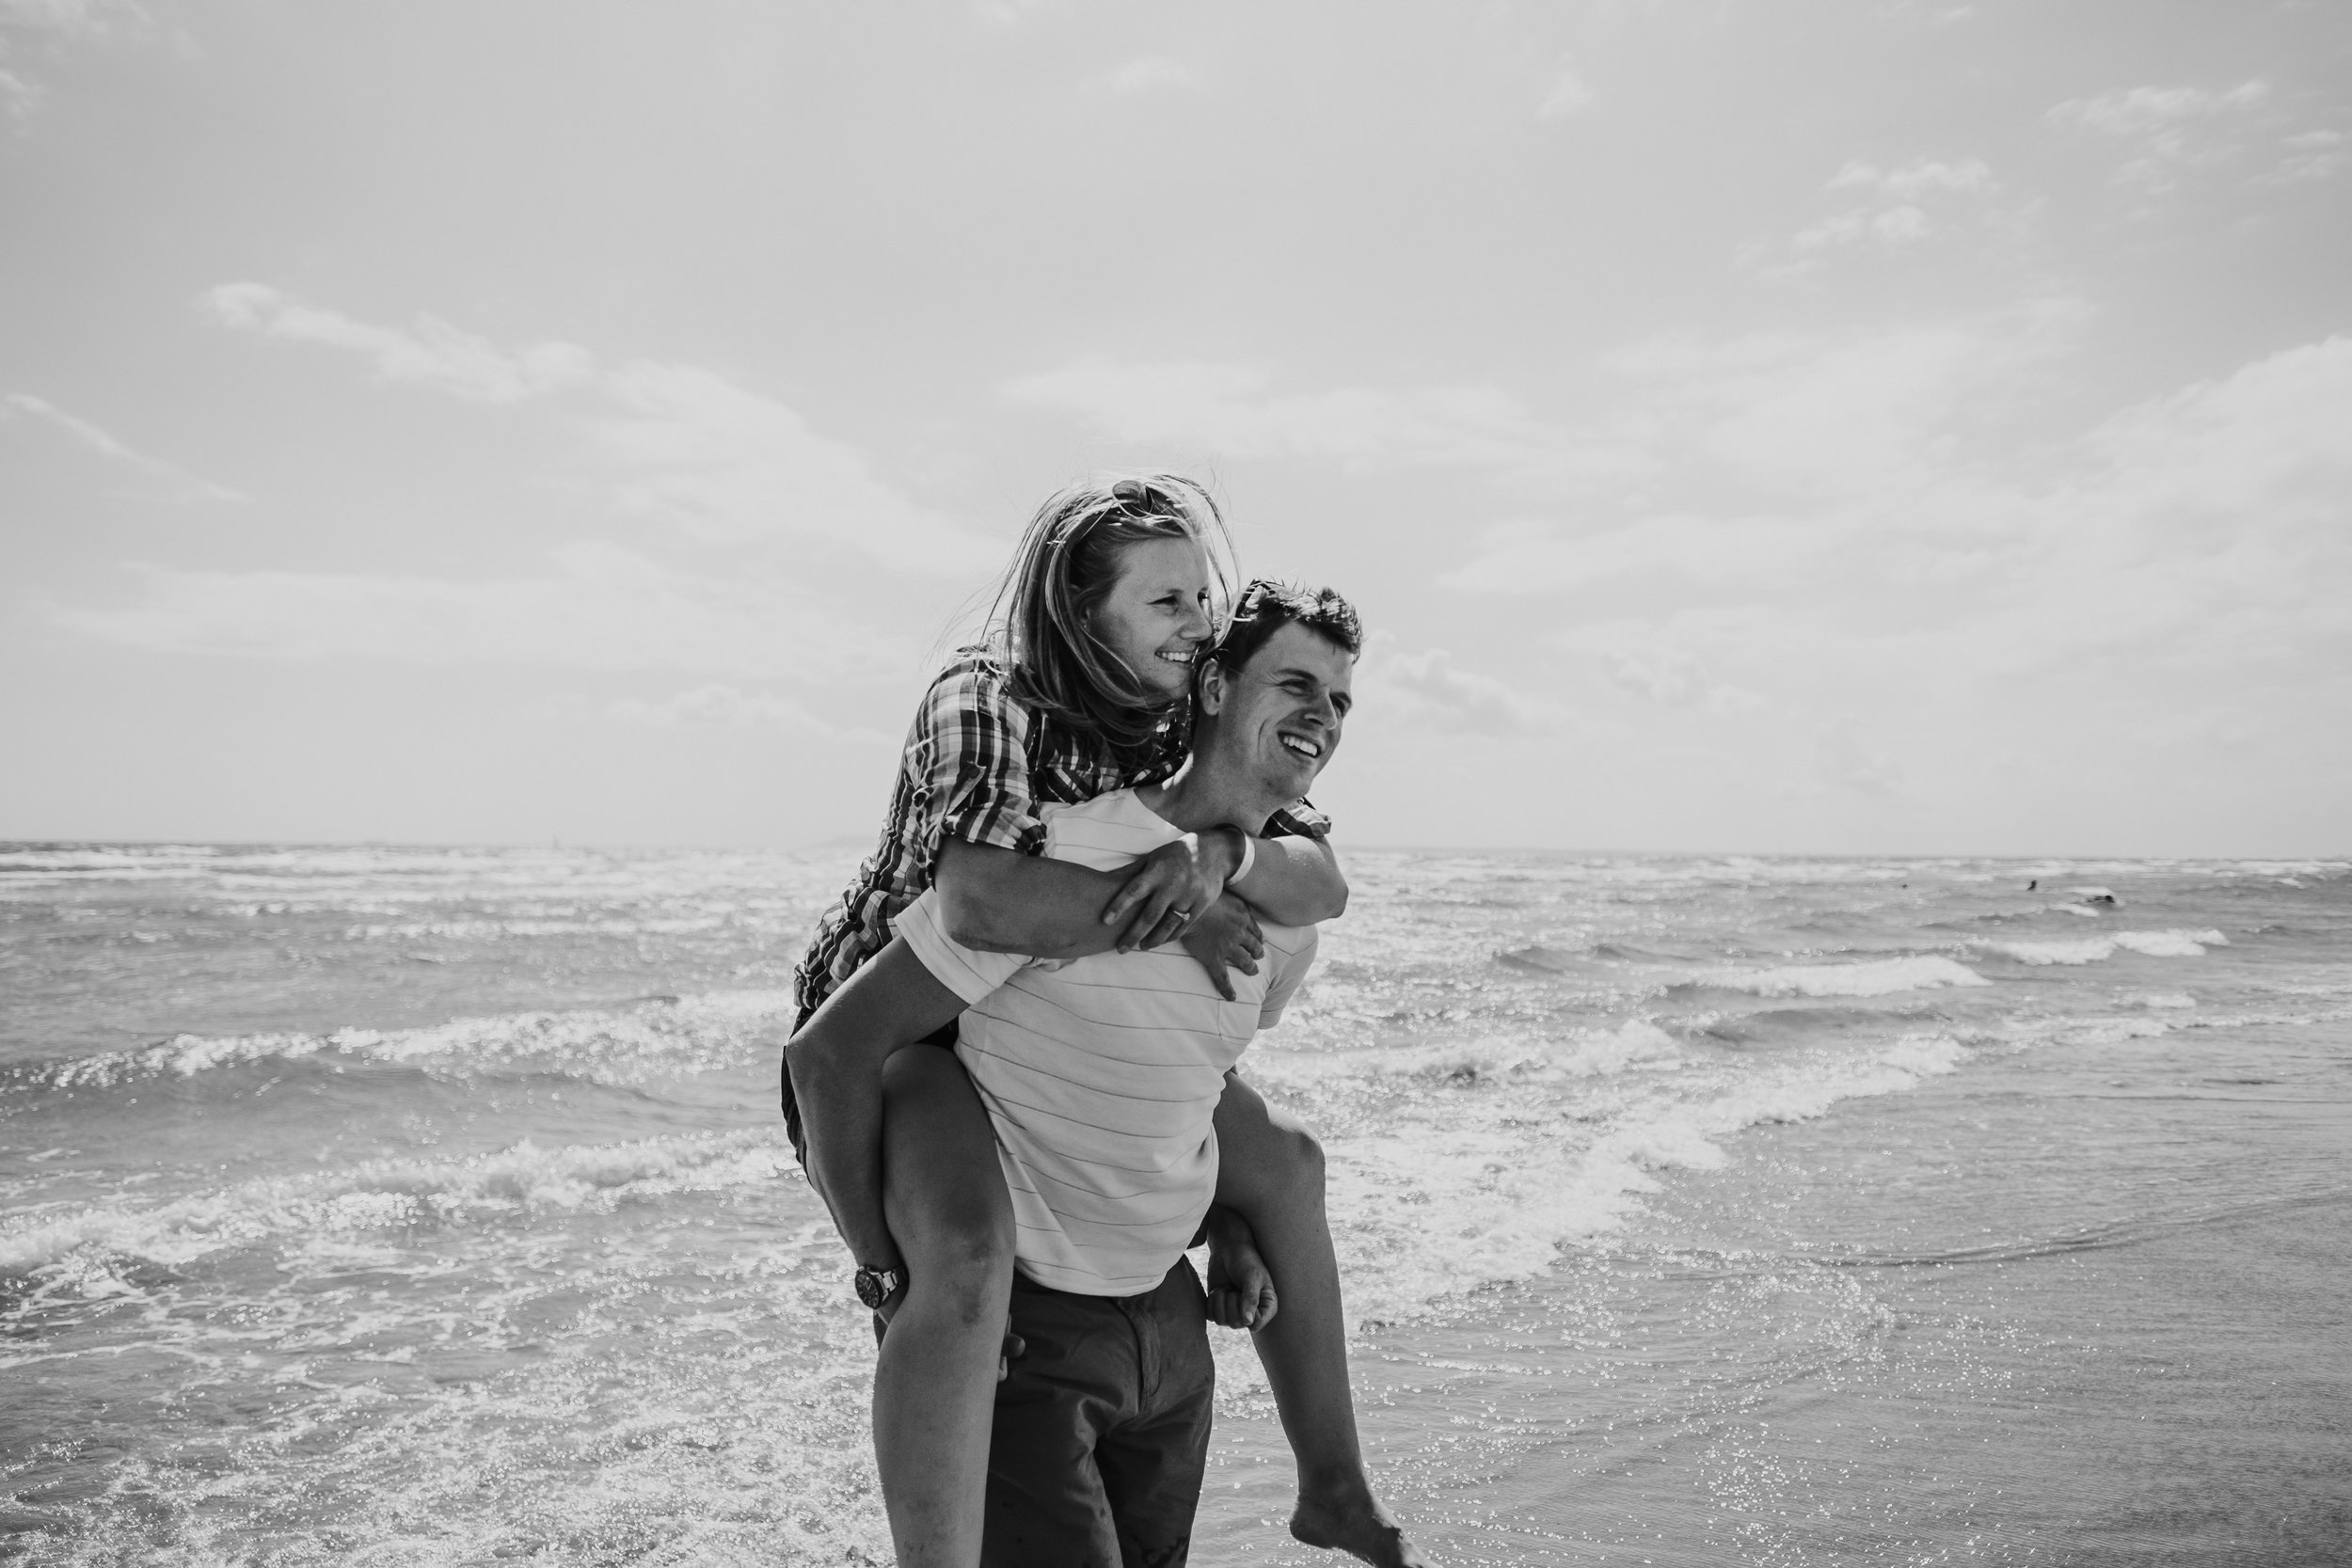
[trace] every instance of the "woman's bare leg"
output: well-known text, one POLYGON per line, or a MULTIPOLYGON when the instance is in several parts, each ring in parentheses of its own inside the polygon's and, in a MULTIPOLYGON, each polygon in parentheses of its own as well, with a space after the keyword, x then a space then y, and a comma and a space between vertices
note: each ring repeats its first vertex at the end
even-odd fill
POLYGON ((1013 1264, 1014 1222, 991 1126, 977 1094, 952 1053, 930 1045, 897 1051, 883 1069, 884 1201, 890 1230, 905 1259, 909 1285, 883 1338, 877 1367, 873 1411, 876 1454, 898 1561, 905 1568, 974 1568, 979 1561, 991 1429, 1013 1264))
POLYGON ((1408 1568, 1424 1562, 1374 1495, 1363 1466, 1350 1387, 1339 1274, 1326 1212, 1323 1153, 1312 1133, 1295 1118, 1274 1111, 1237 1074, 1230 1074, 1215 1119, 1221 1152, 1216 1201, 1238 1211, 1252 1227, 1279 1302, 1273 1322, 1253 1335, 1298 1467, 1299 1501, 1292 1521, 1292 1534, 1311 1545, 1340 1548, 1384 1568, 1408 1568))

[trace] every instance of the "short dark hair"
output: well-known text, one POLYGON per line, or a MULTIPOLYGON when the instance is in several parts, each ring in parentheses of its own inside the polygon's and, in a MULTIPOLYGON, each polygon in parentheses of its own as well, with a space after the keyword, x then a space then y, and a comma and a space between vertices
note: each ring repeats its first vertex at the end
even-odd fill
POLYGON ((1362 632, 1357 610, 1345 598, 1328 587, 1312 589, 1260 578, 1250 582, 1237 599, 1228 627, 1209 657, 1232 674, 1237 674, 1274 634, 1284 625, 1298 625, 1343 650, 1353 659, 1361 655, 1362 632))

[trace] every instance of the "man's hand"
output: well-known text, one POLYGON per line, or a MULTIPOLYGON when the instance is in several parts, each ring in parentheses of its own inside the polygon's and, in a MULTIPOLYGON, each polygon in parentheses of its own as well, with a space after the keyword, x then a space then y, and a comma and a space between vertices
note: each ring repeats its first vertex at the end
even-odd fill
POLYGON ((1117 945, 1121 953, 1156 946, 1172 940, 1218 898, 1240 859, 1239 830, 1222 828, 1180 837, 1146 855, 1129 879, 1104 908, 1103 924, 1124 927, 1117 945))
POLYGON ((1230 971, 1254 974, 1264 951, 1263 933, 1253 909, 1236 894, 1222 894, 1182 931, 1181 943, 1203 967, 1220 994, 1228 1001, 1236 999, 1230 971))
POLYGON ((1279 1305, 1272 1280, 1248 1224, 1230 1210, 1214 1210, 1207 1225, 1211 1253, 1206 1287, 1207 1316, 1223 1326, 1256 1331, 1263 1328, 1275 1318, 1279 1305))
MULTIPOLYGON (((1025 1341, 1008 1328, 1002 1338, 996 1380, 1001 1383, 1008 1379, 1010 1362, 1021 1359, 1025 1354, 1025 1341)), ((906 1298, 908 1286, 902 1286, 887 1298, 874 1315, 882 1323, 885 1338, 889 1325, 906 1298)))

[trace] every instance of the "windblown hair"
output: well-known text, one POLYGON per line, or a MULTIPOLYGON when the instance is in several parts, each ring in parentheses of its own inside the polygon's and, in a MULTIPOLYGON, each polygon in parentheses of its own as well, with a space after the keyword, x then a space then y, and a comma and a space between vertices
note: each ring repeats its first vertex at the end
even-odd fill
POLYGON ((1232 676, 1237 674, 1274 634, 1284 625, 1299 625, 1345 652, 1353 659, 1361 656, 1362 633, 1358 612, 1346 599, 1329 587, 1312 589, 1264 578, 1253 579, 1239 597, 1224 634, 1208 657, 1232 676))
POLYGON ((1116 752, 1132 755, 1148 749, 1155 733, 1188 699, 1170 700, 1148 686, 1094 630, 1089 617, 1117 581, 1125 546, 1154 539, 1187 538, 1200 545, 1210 563, 1212 626, 1221 625, 1233 597, 1233 553, 1222 515, 1204 485, 1168 473, 1076 483, 1049 498, 1035 515, 993 594, 984 639, 1008 672, 1011 696, 1102 739, 1116 752))

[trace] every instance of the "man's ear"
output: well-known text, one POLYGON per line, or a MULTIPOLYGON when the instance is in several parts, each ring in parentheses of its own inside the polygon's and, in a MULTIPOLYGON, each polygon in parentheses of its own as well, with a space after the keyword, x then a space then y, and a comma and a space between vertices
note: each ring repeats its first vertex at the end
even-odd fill
POLYGON ((1228 690, 1226 672, 1221 660, 1206 658, 1200 672, 1199 687, 1199 703, 1202 713, 1213 715, 1220 711, 1228 690))

